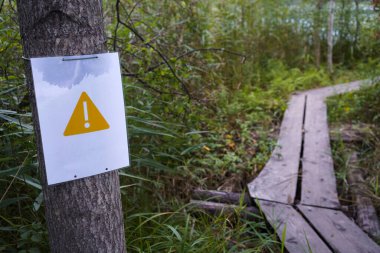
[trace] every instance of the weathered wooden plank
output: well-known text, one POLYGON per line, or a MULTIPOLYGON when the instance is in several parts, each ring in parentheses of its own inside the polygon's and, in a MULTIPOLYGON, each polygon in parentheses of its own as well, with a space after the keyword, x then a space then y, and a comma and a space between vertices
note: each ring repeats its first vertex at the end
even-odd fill
POLYGON ((355 81, 347 83, 331 86, 320 88, 309 90, 304 92, 304 94, 309 95, 317 95, 324 98, 352 91, 358 90, 364 86, 368 86, 372 84, 377 80, 379 79, 374 79, 376 80, 365 80, 355 81))
POLYGON ((284 203, 294 203, 296 191, 299 164, 302 139, 302 134, 303 118, 305 102, 305 95, 293 95, 290 101, 282 122, 277 146, 273 152, 269 161, 256 179, 248 184, 249 192, 251 197, 261 199, 274 201, 284 203))
POLYGON ((192 199, 198 200, 211 201, 221 203, 239 205, 241 200, 243 205, 252 206, 252 202, 250 196, 246 193, 245 192, 243 197, 242 193, 228 192, 221 191, 207 190, 195 189, 192 193, 192 199))
POLYGON ((304 219, 292 206, 283 204, 276 203, 260 200, 260 207, 268 221, 274 229, 279 237, 282 238, 283 231, 286 230, 285 246, 290 253, 307 252, 320 252, 326 253, 331 252, 330 250, 317 234, 304 219))
POLYGON ((332 208, 339 208, 339 202, 336 189, 336 182, 334 172, 333 163, 330 145, 329 131, 328 126, 326 105, 321 97, 313 95, 308 95, 307 97, 305 121, 304 129, 305 128, 302 164, 302 181, 301 204, 332 208))
MULTIPOLYGON (((235 205, 219 203, 204 201, 196 200, 190 200, 189 208, 190 207, 194 209, 201 209, 206 212, 213 215, 235 215, 237 209, 241 209, 242 208, 236 205, 235 205)), ((247 219, 254 219, 258 215, 260 214, 259 210, 255 207, 251 206, 248 206, 243 208, 243 210, 239 213, 240 217, 247 219)))
POLYGON ((356 221, 359 227, 360 227, 367 233, 374 238, 380 239, 380 224, 379 219, 377 215, 376 210, 368 193, 370 191, 367 186, 365 182, 363 174, 363 170, 358 167, 359 162, 358 159, 358 153, 355 151, 353 151, 350 156, 348 163, 348 178, 349 187, 355 207, 356 211, 356 221))
POLYGON ((374 130, 373 132, 374 126, 370 124, 359 123, 361 124, 342 124, 330 126, 330 137, 331 141, 341 141, 346 143, 350 143, 363 142, 363 140, 370 138, 374 136, 374 130))
POLYGON ((307 219, 310 221, 320 234, 335 252, 340 253, 380 253, 380 247, 365 234, 359 227, 340 211, 336 210, 306 206, 299 205, 298 207, 307 219))

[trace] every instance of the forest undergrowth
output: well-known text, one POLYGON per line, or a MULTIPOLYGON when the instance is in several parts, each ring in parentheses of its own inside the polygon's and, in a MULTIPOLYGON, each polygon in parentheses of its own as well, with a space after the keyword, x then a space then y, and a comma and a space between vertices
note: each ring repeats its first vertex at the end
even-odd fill
MULTIPOLYGON (((191 192, 194 188, 215 189, 229 178, 239 174, 246 181, 252 180, 260 172, 276 144, 276 138, 289 95, 293 92, 361 79, 371 78, 380 74, 379 14, 367 3, 361 3, 357 7, 352 1, 340 0, 336 12, 334 59, 334 73, 329 73, 325 64, 327 55, 327 5, 318 10, 313 1, 236 0, 224 1, 151 1, 110 0, 103 1, 108 50, 119 52, 120 56, 127 116, 131 167, 120 170, 121 188, 128 252, 282 252, 283 245, 259 214, 249 221, 237 215, 244 209, 242 204, 236 211, 236 215, 212 217, 204 213, 193 215, 188 204, 191 192)), ((15 0, 2 1, 0 12, 0 196, 0 252, 48 252, 48 242, 34 136, 24 72, 15 0)), ((367 108, 379 108, 378 95, 366 100, 367 95, 378 92, 380 87, 376 86, 371 90, 337 102, 335 118, 346 117, 350 120, 367 112, 367 108), (348 104, 350 113, 341 115, 348 104)), ((369 142, 372 151, 368 152, 368 167, 378 171, 378 136, 369 142)), ((377 200, 380 196, 378 172, 369 181, 377 200)), ((378 123, 379 115, 376 109, 370 119, 378 123)), ((237 190, 245 192, 244 181, 237 190)))

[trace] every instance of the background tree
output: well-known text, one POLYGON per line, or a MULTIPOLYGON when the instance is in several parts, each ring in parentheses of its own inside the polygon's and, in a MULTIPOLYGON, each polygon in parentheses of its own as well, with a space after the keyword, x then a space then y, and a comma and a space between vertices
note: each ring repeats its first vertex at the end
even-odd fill
POLYGON ((331 75, 333 72, 333 45, 334 21, 334 14, 335 4, 335 0, 330 0, 329 3, 329 10, 328 27, 327 42, 328 46, 327 55, 327 60, 328 70, 331 75))
POLYGON ((318 0, 316 4, 316 9, 314 15, 314 31, 313 35, 314 49, 314 54, 316 67, 318 68, 320 67, 321 57, 321 38, 320 40, 321 32, 321 24, 322 10, 324 2, 324 0, 318 0))

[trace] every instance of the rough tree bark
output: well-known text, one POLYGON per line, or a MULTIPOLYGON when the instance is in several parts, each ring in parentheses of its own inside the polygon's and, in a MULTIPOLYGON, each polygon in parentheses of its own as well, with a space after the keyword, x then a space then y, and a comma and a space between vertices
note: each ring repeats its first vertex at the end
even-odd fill
MULTIPOLYGON (((30 63, 26 61, 26 79, 29 90, 34 122, 43 191, 46 209, 46 216, 51 252, 125 252, 125 244, 123 220, 121 206, 118 171, 114 171, 87 178, 51 186, 47 185, 39 124, 31 72, 30 63)), ((105 52, 105 43, 101 0, 96 1, 88 0, 17 0, 20 28, 25 58, 35 57, 90 54, 105 52)))
POLYGON ((331 75, 333 72, 333 46, 334 18, 335 0, 330 0, 329 3, 329 13, 328 24, 327 47, 328 45, 327 60, 328 70, 331 75))

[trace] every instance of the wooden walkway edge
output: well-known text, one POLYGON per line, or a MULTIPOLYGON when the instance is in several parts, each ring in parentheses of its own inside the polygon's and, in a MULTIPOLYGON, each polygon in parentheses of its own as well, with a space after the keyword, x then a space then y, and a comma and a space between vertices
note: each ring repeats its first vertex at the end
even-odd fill
MULTIPOLYGON (((332 210, 330 209, 299 205, 298 207, 307 219, 316 229, 327 242, 335 252, 344 253, 360 253, 364 252, 371 253, 380 253, 380 247, 373 241, 351 220, 339 210, 332 210)), ((323 252, 321 251, 312 251, 315 252, 323 252)))
POLYGON ((255 180, 248 184, 249 190, 251 197, 259 199, 268 200, 289 204, 293 204, 295 199, 297 182, 302 140, 303 122, 303 113, 305 105, 305 95, 294 95, 290 100, 282 122, 280 133, 277 146, 273 152, 271 157, 262 171, 255 180))
POLYGON ((257 199, 263 214, 281 239, 284 229, 286 234, 285 246, 289 252, 366 252, 371 253, 380 252, 380 247, 374 242, 351 220, 341 212, 336 187, 336 182, 331 151, 325 99, 330 96, 356 90, 380 80, 380 79, 368 80, 359 81, 306 91, 293 95, 290 100, 282 122, 278 143, 269 160, 257 178, 248 184, 249 193, 252 198, 257 199))
POLYGON ((319 97, 315 95, 308 95, 307 99, 305 120, 304 129, 304 139, 302 163, 302 184, 301 203, 307 205, 319 206, 323 207, 336 208, 340 207, 337 193, 332 155, 330 145, 330 141, 327 114, 327 110, 325 102, 319 97))
POLYGON ((325 253, 332 252, 323 240, 319 236, 302 216, 293 206, 276 203, 262 200, 259 200, 260 207, 269 222, 277 234, 279 238, 282 238, 283 233, 285 233, 285 246, 289 252, 318 252, 325 253))

